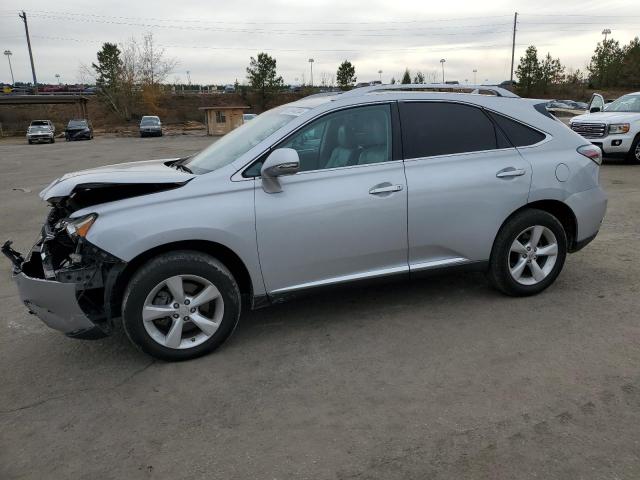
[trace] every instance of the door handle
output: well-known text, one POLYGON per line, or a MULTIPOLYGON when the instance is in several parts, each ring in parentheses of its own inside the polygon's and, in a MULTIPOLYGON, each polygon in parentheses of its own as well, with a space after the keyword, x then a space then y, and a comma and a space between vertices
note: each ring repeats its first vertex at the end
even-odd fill
POLYGON ((369 191, 369 194, 376 195, 376 194, 396 192, 400 191, 403 189, 403 185, 397 184, 396 185, 392 185, 376 186, 372 187, 369 191))
POLYGON ((525 174, 526 173, 526 169, 517 169, 513 167, 509 167, 504 169, 497 172, 496 177, 499 178, 507 178, 521 176, 525 174))

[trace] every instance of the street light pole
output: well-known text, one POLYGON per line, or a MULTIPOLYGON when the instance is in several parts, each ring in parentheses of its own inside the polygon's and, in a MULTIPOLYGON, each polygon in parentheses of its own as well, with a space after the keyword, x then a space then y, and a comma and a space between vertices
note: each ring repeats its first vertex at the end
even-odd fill
POLYGON ((308 62, 310 63, 310 86, 313 87, 313 66, 314 60, 313 58, 309 58, 308 62))
POLYGON ((445 81, 444 64, 447 61, 444 58, 440 60, 440 62, 442 66, 442 82, 444 85, 445 81))
POLYGON ((378 70, 379 78, 380 82, 381 80, 381 76, 383 72, 382 70, 378 70))
POLYGON ((15 84, 10 57, 11 57, 12 53, 10 50, 5 50, 4 53, 5 56, 6 54, 9 64, 12 82, 12 86, 15 84))
POLYGON ((477 69, 473 69, 474 77, 474 85, 477 85, 477 69))

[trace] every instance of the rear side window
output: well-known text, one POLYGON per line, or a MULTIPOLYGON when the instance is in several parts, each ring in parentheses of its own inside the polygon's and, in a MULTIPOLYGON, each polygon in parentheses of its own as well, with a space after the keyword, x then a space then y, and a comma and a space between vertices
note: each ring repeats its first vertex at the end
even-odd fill
POLYGON ((490 150, 510 147, 503 134, 494 125, 488 117, 480 108, 461 104, 441 102, 404 102, 399 105, 402 125, 404 157, 408 159, 440 155, 454 154, 490 150))
POLYGON ((494 121, 506 135, 514 147, 521 147, 535 144, 545 139, 545 135, 538 131, 508 118, 493 112, 488 112, 488 113, 494 121))

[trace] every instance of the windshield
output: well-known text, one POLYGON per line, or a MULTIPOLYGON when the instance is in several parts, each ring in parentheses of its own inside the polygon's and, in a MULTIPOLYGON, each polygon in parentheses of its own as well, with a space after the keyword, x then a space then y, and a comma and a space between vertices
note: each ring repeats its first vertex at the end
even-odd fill
POLYGON ((50 124, 46 121, 32 121, 31 124, 31 126, 47 126, 50 124))
POLYGON ((624 95, 606 106, 605 109, 608 112, 640 112, 640 95, 624 95))
POLYGON ((160 122, 158 118, 154 118, 153 117, 149 118, 142 118, 141 123, 141 125, 158 125, 160 122))
POLYGON ((74 128, 87 127, 87 122, 83 120, 71 120, 70 122, 69 120, 68 128, 74 128))
POLYGON ((306 111, 306 108, 284 106, 273 109, 258 116, 249 122, 227 134, 204 150, 194 156, 186 163, 194 173, 206 173, 230 164, 266 138, 306 111))

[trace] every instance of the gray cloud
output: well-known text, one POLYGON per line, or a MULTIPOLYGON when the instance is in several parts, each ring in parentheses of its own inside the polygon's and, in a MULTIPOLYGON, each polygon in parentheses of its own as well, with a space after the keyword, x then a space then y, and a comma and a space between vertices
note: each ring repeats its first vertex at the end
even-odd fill
MULTIPOLYGON (((56 2, 25 1, 20 6, 28 12, 37 72, 40 81, 53 83, 57 72, 65 82, 77 82, 79 65, 92 63, 102 42, 122 42, 150 31, 169 56, 180 61, 170 78, 186 82, 186 71, 190 70, 192 82, 221 84, 244 79, 249 57, 265 50, 277 58, 279 70, 287 82, 309 80, 309 57, 314 57, 314 76, 317 84, 321 74, 334 75, 338 64, 345 59, 354 61, 359 80, 377 79, 379 69, 385 81, 401 75, 406 66, 413 71, 440 72, 439 58, 446 58, 447 79, 472 80, 474 68, 478 69, 478 81, 497 82, 509 77, 512 14, 514 10, 521 11, 516 56, 520 56, 528 44, 536 44, 542 53, 550 52, 572 68, 584 68, 605 26, 611 28, 614 37, 626 43, 640 30, 640 4, 633 1, 554 1, 542 0, 535 2, 498 0, 488 4, 462 0, 452 4, 445 2, 434 5, 416 1, 391 2, 378 0, 339 2, 335 0, 320 2, 279 1, 201 2, 195 0, 140 2, 118 0, 100 4, 88 11, 86 2, 60 0, 56 2)), ((27 81, 31 78, 23 26, 15 10, 0 8, 0 43, 2 50, 12 49, 15 80, 27 81)), ((0 68, 0 81, 10 81, 7 62, 4 58, 0 68)))

